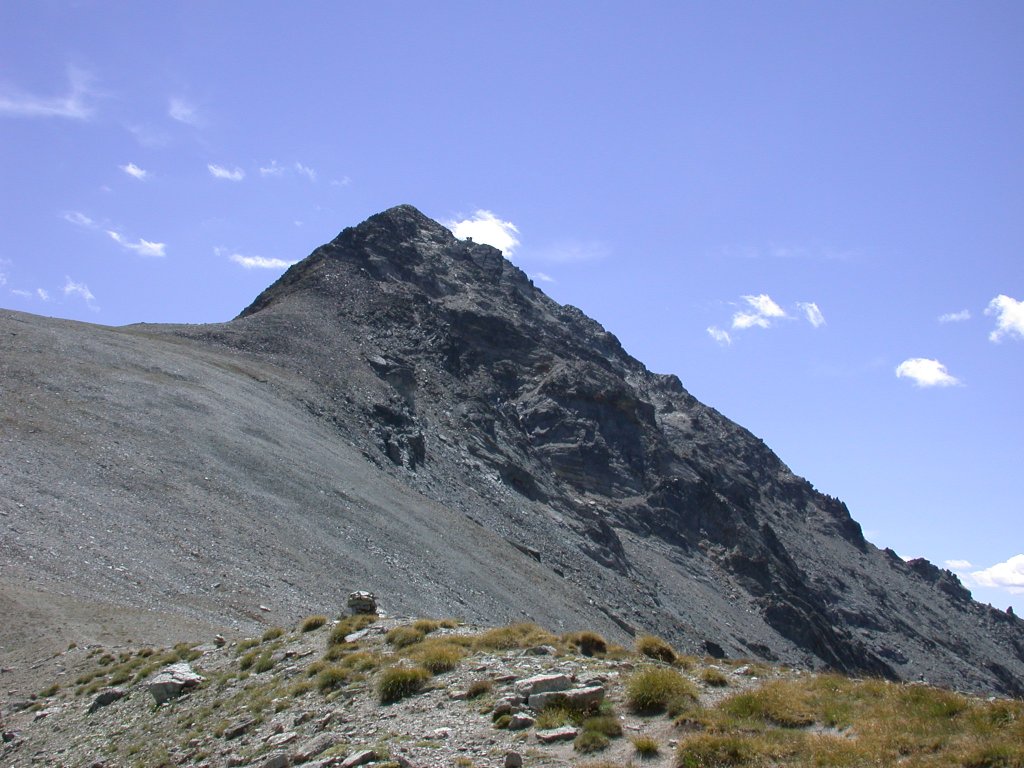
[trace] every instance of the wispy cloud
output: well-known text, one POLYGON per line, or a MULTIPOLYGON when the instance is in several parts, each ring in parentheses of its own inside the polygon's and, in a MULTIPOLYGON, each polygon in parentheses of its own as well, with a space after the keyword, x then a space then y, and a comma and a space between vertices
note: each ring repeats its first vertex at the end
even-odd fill
POLYGON ((977 584, 988 587, 1003 588, 1014 594, 1024 594, 1024 554, 1018 554, 1003 562, 981 570, 971 572, 971 577, 977 584))
POLYGON ((986 315, 996 317, 996 327, 989 335, 990 340, 997 343, 1002 341, 1005 337, 1024 339, 1024 301, 1018 301, 1008 296, 1001 294, 991 300, 985 311, 986 315))
POLYGON ((66 276, 66 281, 63 290, 64 296, 77 295, 83 299, 90 308, 97 309, 93 304, 95 297, 85 283, 76 283, 70 276, 66 276))
POLYGON ((199 127, 202 121, 197 109, 194 105, 183 99, 176 97, 171 97, 168 103, 168 116, 177 121, 195 127, 199 127))
POLYGON ((546 273, 542 272, 536 272, 532 274, 533 278, 541 282, 549 283, 553 283, 557 282, 555 279, 546 273))
POLYGON ((37 296, 43 301, 45 302, 50 300, 50 296, 47 290, 43 288, 37 288, 36 291, 37 296))
POLYGON ((90 88, 91 76, 79 69, 70 68, 68 72, 69 89, 66 94, 58 96, 42 96, 29 94, 0 85, 0 114, 14 117, 45 118, 53 117, 80 120, 88 120, 96 110, 87 102, 94 94, 90 88))
POLYGON ((798 302, 796 306, 803 311, 806 319, 814 328, 818 328, 826 324, 823 314, 817 304, 813 302, 798 302))
POLYGON ((263 166, 259 167, 259 172, 262 177, 277 177, 281 176, 285 173, 286 169, 285 167, 278 164, 276 160, 272 160, 268 166, 263 166))
POLYGON ((963 322, 971 319, 971 313, 967 308, 959 311, 942 314, 936 319, 940 323, 954 323, 963 322))
POLYGON ((948 372, 945 365, 935 359, 921 358, 911 358, 904 361, 897 366, 895 373, 898 378, 910 378, 917 387, 931 387, 954 386, 961 384, 960 380, 948 372))
POLYGON ((106 230, 108 235, 116 242, 123 247, 145 257, 163 257, 166 255, 164 243, 153 242, 141 239, 134 243, 130 242, 122 235, 116 231, 112 230, 106 230))
POLYGON ((349 176, 344 176, 340 179, 332 179, 329 184, 334 187, 346 187, 351 184, 351 180, 349 176))
POLYGON ((709 326, 706 330, 713 340, 721 345, 726 346, 731 345, 732 340, 728 332, 715 326, 709 326))
POLYGON ((457 221, 451 221, 446 224, 456 237, 461 239, 472 238, 474 241, 490 245, 502 251, 509 258, 520 244, 518 237, 518 229, 512 222, 503 220, 490 211, 481 209, 476 211, 471 217, 457 221))
POLYGON ((744 245, 729 245, 719 249, 717 253, 726 258, 751 260, 760 259, 831 261, 847 261, 858 258, 860 254, 856 250, 827 247, 814 247, 790 245, 770 245, 766 246, 744 245))
POLYGON ((245 178, 245 172, 239 168, 230 169, 216 164, 208 164, 208 169, 210 173, 214 178, 239 182, 245 178))
POLYGON ((127 163, 129 164, 119 166, 122 171, 131 176, 137 179, 142 180, 146 179, 149 175, 147 171, 143 169, 131 162, 127 163))
POLYGON ((747 295, 742 297, 751 309, 735 313, 732 320, 732 328, 740 330, 754 327, 769 328, 774 320, 788 317, 786 312, 773 300, 767 294, 747 295))
POLYGON ((77 211, 70 211, 62 214, 62 218, 66 221, 75 225, 88 228, 93 228, 96 226, 94 221, 89 217, 77 211))
POLYGON ((310 182, 315 182, 317 178, 317 174, 315 170, 297 161, 294 165, 296 172, 308 178, 310 182))
POLYGON ((33 292, 23 289, 11 289, 11 293, 18 296, 29 299, 33 298, 33 292))
POLYGON ((260 256, 248 256, 237 253, 230 252, 226 249, 220 248, 215 248, 214 251, 217 256, 225 256, 232 261, 247 269, 284 269, 289 267, 298 262, 275 258, 271 258, 260 256))

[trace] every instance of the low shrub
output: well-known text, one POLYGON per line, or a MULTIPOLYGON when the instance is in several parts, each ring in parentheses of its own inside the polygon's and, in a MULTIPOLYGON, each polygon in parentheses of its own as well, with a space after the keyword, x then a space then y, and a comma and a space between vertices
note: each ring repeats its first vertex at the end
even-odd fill
POLYGON ((333 626, 328 642, 331 644, 341 644, 345 642, 345 638, 349 635, 364 629, 377 621, 377 616, 370 614, 355 614, 341 619, 333 626))
POLYGON ((632 738, 631 741, 638 756, 642 759, 650 759, 658 755, 660 750, 660 746, 657 740, 650 736, 644 735, 639 735, 632 738))
POLYGON ((632 710, 643 715, 664 711, 673 700, 682 698, 696 700, 698 692, 695 686, 673 668, 649 666, 640 669, 629 678, 626 686, 627 702, 632 710))
POLYGON ((520 648, 528 648, 541 645, 553 645, 558 642, 558 638, 534 623, 525 622, 492 629, 478 636, 475 641, 474 646, 480 650, 510 650, 520 648))
POLYGON ((282 627, 277 626, 266 629, 261 638, 262 642, 268 642, 279 638, 283 636, 285 631, 282 627))
POLYGON ((413 655, 415 660, 432 674, 436 675, 453 670, 458 666, 465 654, 464 650, 459 646, 441 641, 428 641, 419 646, 413 655))
POLYGON ((682 741, 677 747, 676 760, 676 768, 723 768, 747 765, 757 759, 756 752, 745 738, 727 734, 697 734, 682 741))
POLYGON ((672 646, 661 638, 653 635, 640 635, 635 642, 635 648, 637 652, 650 658, 670 664, 676 661, 677 655, 672 646))
POLYGON ((304 619, 300 627, 301 633, 307 633, 315 630, 325 625, 327 621, 327 617, 323 615, 313 615, 304 619))
POLYGON ((397 649, 405 648, 420 642, 425 638, 426 633, 412 625, 400 625, 388 631, 385 637, 386 641, 397 649))
POLYGON ((430 673, 422 667, 391 667, 382 672, 377 684, 377 693, 382 704, 392 703, 417 693, 430 677, 430 673))
POLYGON ((725 687, 729 685, 728 677, 722 671, 712 667, 707 667, 700 673, 700 679, 706 684, 713 687, 725 687))
POLYGON ((607 642, 601 635, 591 631, 579 631, 581 632, 570 633, 563 636, 563 641, 577 648, 582 655, 586 656, 592 656, 605 653, 608 648, 607 642))
POLYGON ((341 687, 348 681, 351 674, 350 670, 339 665, 332 665, 322 669, 317 673, 316 680, 317 688, 324 693, 329 692, 341 687))
POLYGON ((474 681, 467 687, 466 692, 467 698, 471 700, 478 698, 490 692, 493 687, 493 681, 488 679, 474 681))
POLYGON ((586 754, 602 751, 608 747, 610 743, 609 737, 597 731, 585 730, 577 735, 573 743, 574 750, 581 753, 586 754))

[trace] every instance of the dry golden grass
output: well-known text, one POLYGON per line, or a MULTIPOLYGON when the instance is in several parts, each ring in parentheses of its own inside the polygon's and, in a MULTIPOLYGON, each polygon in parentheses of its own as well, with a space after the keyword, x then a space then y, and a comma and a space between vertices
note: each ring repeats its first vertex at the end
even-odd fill
POLYGON ((509 626, 492 629, 478 636, 475 641, 474 645, 477 650, 510 650, 518 648, 528 648, 541 645, 559 646, 559 640, 556 636, 533 623, 518 623, 509 626))
POLYGON ((641 668, 630 677, 626 685, 627 703, 633 711, 643 714, 651 714, 665 711, 675 700, 697 700, 698 691, 692 682, 684 677, 676 670, 668 667, 648 666, 641 668))
POLYGON ((641 635, 636 638, 635 644, 635 648, 637 652, 643 655, 656 660, 671 664, 675 662, 677 658, 677 654, 670 644, 661 638, 653 635, 641 635))

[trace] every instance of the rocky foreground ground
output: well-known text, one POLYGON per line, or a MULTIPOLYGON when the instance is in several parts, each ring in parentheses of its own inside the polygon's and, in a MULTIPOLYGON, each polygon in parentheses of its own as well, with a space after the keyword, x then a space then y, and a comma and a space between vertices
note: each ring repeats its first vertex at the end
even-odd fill
POLYGON ((72 646, 57 659, 61 673, 42 690, 3 699, 1 766, 251 766, 258 768, 345 766, 581 766, 854 765, 911 765, 1024 766, 1024 703, 998 699, 982 700, 928 687, 832 677, 740 660, 727 662, 679 656, 659 638, 641 637, 635 650, 614 646, 590 631, 555 636, 530 623, 490 629, 449 620, 403 619, 352 615, 336 621, 311 616, 292 629, 271 628, 258 637, 229 641, 217 635, 202 645, 179 644, 173 648, 72 646))

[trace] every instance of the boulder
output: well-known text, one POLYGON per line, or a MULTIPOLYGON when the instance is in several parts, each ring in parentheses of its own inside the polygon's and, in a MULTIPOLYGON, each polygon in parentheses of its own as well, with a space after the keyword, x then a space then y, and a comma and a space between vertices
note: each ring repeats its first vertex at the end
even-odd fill
POLYGON ((204 678, 192 670, 189 664, 185 662, 180 662, 167 667, 148 684, 147 688, 154 698, 157 704, 161 705, 203 682, 204 678))
POLYGON ((564 726, 559 728, 537 731, 536 736, 538 741, 543 744, 548 744, 560 741, 569 741, 574 739, 579 733, 579 729, 572 726, 564 726))
POLYGON ((376 614, 378 608, 375 596, 371 593, 367 591, 356 591, 349 594, 347 602, 347 607, 352 614, 376 614))
POLYGON ((126 695, 124 689, 112 688, 99 693, 90 706, 88 713, 91 714, 102 708, 111 704, 121 699, 126 695))
POLYGON ((568 676, 563 674, 539 675, 518 681, 515 685, 515 690, 518 695, 527 699, 536 694, 554 691, 563 691, 572 687, 572 681, 568 676))
POLYGON ((564 704, 570 708, 583 710, 596 709, 604 699, 605 689, 600 685, 563 691, 552 691, 539 693, 529 696, 528 703, 531 709, 538 711, 552 704, 564 704))

